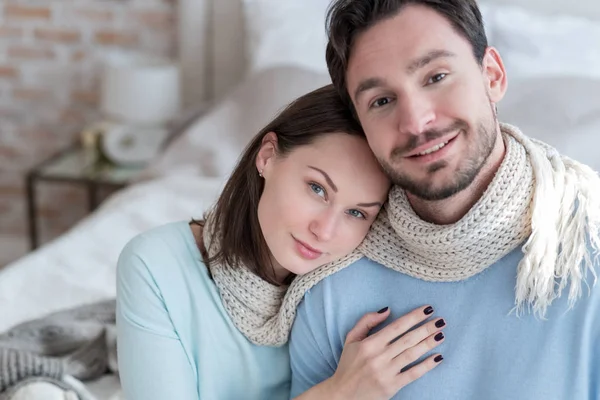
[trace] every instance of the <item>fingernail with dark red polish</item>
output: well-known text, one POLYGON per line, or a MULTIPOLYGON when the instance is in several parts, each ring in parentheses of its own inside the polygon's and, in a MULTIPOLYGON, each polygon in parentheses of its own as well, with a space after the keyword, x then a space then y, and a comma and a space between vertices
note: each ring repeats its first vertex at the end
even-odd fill
POLYGON ((389 307, 385 307, 383 308, 378 311, 376 312, 380 314, 387 312, 385 311, 387 311, 389 307))
POLYGON ((442 355, 437 355, 434 359, 435 362, 438 363, 442 361, 444 359, 442 355))
POLYGON ((433 307, 429 306, 428 307, 424 309, 424 313, 425 315, 429 315, 433 313, 433 307))
POLYGON ((440 328, 446 325, 445 321, 443 320, 445 319, 441 319, 435 322, 435 326, 438 328, 440 328))
POLYGON ((439 332, 434 338, 435 341, 438 342, 442 340, 443 338, 444 340, 444 334, 441 332, 439 332))

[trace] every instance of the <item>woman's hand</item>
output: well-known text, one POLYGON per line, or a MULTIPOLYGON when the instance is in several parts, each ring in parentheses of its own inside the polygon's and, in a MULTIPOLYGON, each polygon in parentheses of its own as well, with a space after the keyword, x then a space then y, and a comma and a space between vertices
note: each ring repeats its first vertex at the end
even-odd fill
POLYGON ((386 400, 391 398, 401 389, 437 366, 444 358, 436 353, 405 371, 405 367, 415 362, 428 352, 443 342, 444 336, 441 330, 445 325, 445 320, 437 318, 411 331, 411 329, 428 318, 434 310, 430 307, 421 307, 401 317, 375 334, 368 336, 369 331, 387 318, 390 313, 388 307, 379 312, 366 314, 347 335, 342 355, 335 374, 330 378, 298 398, 303 400, 316 399, 353 399, 386 400))

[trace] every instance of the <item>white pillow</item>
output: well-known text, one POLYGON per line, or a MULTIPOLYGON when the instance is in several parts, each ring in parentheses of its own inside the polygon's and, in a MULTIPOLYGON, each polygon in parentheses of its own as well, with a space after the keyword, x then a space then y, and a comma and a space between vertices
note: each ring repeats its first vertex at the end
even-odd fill
POLYGON ((170 144, 161 156, 147 168, 145 178, 178 173, 184 173, 212 177, 222 177, 230 173, 242 151, 252 138, 280 111, 294 99, 330 82, 329 74, 316 72, 296 67, 276 67, 262 70, 249 76, 221 101, 170 144))
POLYGON ((526 135, 543 141, 557 148, 561 153, 586 164, 600 172, 600 95, 600 80, 594 80, 582 78, 555 77, 538 79, 509 79, 509 86, 505 97, 498 105, 499 117, 501 121, 510 123, 520 128, 526 135))
MULTIPOLYGON (((543 14, 515 6, 485 3, 480 5, 486 27, 489 43, 498 48, 510 77, 574 76, 600 78, 600 22, 581 17, 543 14)), ((279 65, 295 65, 326 73, 325 50, 327 39, 325 28, 325 17, 330 0, 242 0, 246 27, 246 49, 251 71, 279 65)))
POLYGON ((325 26, 326 12, 331 0, 242 0, 246 31, 246 48, 250 71, 254 72, 269 67, 285 65, 294 65, 320 72, 328 72, 325 60, 325 49, 327 41, 325 26))
POLYGON ((515 6, 499 6, 487 4, 481 7, 488 34, 489 43, 498 49, 506 67, 508 75, 520 78, 529 77, 536 78, 552 76, 574 76, 600 79, 600 22, 581 17, 537 14, 515 6))
MULTIPOLYGON (((510 76, 521 77, 560 76, 575 76, 600 78, 600 23, 581 17, 543 14, 530 11, 520 7, 486 3, 479 5, 484 18, 489 43, 499 50, 510 76)), ((299 1, 285 0, 242 0, 246 27, 246 48, 251 71, 282 65, 295 65, 321 72, 327 72, 325 60, 325 48, 327 41, 325 26, 326 13, 330 0, 305 0, 299 1)))

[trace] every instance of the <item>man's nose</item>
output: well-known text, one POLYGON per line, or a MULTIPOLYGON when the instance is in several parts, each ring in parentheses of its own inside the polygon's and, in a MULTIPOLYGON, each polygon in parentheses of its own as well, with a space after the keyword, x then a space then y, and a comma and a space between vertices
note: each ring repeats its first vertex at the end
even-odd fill
POLYGON ((397 124, 399 132, 416 136, 426 131, 435 118, 434 108, 432 102, 424 96, 416 95, 408 95, 397 102, 397 124))

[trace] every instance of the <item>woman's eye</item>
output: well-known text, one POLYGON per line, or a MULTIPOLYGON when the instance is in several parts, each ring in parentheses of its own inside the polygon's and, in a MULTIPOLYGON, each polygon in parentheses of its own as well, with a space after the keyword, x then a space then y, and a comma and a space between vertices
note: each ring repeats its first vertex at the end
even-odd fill
POLYGON ((312 191, 316 194, 321 197, 325 197, 325 190, 319 185, 314 183, 310 183, 309 185, 312 191))
POLYGON ((436 83, 442 80, 446 77, 447 74, 443 73, 439 73, 431 77, 428 81, 428 83, 436 83))
POLYGON ((387 105, 390 101, 390 99, 388 98, 381 98, 374 101, 371 106, 373 108, 378 108, 387 105))
POLYGON ((366 217, 364 213, 358 210, 352 209, 353 210, 349 210, 348 213, 350 215, 357 218, 366 219, 366 217))

